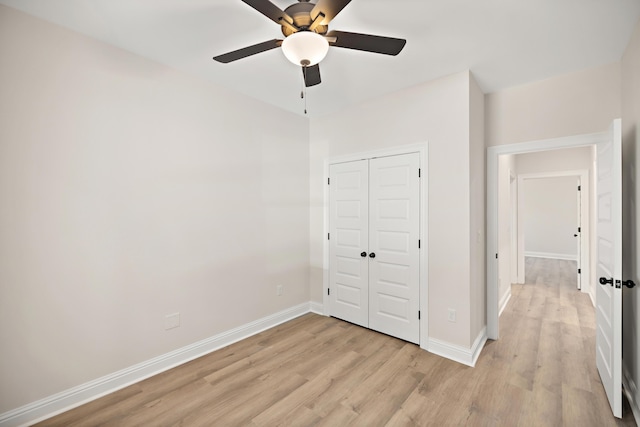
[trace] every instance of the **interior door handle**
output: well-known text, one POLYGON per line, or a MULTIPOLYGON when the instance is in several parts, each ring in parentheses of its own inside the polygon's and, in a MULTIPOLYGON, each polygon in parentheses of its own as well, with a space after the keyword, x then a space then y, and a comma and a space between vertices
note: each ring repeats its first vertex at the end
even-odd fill
POLYGON ((604 277, 600 277, 599 279, 599 283, 602 285, 610 284, 613 285, 613 278, 607 279, 604 277))
POLYGON ((576 237, 579 235, 577 234, 572 235, 575 237, 576 237))
POLYGON ((376 257, 375 252, 374 254, 373 252, 369 254, 370 259, 371 258, 375 258, 376 257))
POLYGON ((363 252, 360 253, 361 257, 366 257, 367 255, 367 253, 363 251, 363 252))
POLYGON ((625 280, 627 281, 623 281, 622 284, 623 285, 629 288, 632 288, 636 286, 635 282, 632 280, 625 280))

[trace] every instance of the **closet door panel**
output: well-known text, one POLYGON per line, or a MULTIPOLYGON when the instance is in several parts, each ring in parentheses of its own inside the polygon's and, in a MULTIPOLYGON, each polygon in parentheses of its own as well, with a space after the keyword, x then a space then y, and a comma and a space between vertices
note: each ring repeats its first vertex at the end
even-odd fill
POLYGON ((420 162, 418 153, 371 159, 369 166, 369 250, 376 255, 369 258, 369 328, 415 343, 419 343, 419 246, 419 172, 420 162))
POLYGON ((330 165, 329 205, 330 213, 329 265, 330 285, 330 311, 333 316, 368 328, 369 307, 368 258, 361 253, 368 254, 368 160, 330 165))

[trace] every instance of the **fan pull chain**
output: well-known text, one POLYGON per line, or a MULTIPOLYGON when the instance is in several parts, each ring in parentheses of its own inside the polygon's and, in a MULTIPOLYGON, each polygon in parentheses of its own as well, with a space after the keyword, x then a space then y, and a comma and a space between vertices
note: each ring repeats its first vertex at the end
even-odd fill
POLYGON ((306 116, 307 112, 307 106, 306 85, 306 75, 307 71, 306 66, 303 65, 302 70, 303 68, 303 75, 301 85, 301 98, 304 99, 304 113, 306 116))

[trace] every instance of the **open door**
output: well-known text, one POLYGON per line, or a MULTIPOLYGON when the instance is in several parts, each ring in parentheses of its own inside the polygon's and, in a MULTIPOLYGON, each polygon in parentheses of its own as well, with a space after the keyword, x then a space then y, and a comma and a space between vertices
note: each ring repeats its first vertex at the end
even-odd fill
POLYGON ((577 183, 577 220, 576 233, 574 233, 574 237, 576 237, 577 252, 577 258, 576 256, 578 273, 577 276, 577 289, 580 290, 582 289, 582 261, 582 220, 581 216, 582 206, 582 185, 580 178, 578 178, 577 183))
POLYGON ((596 306, 596 364, 614 416, 622 418, 622 386, 621 382, 622 354, 622 234, 621 215, 622 211, 621 178, 621 119, 616 119, 610 128, 608 141, 597 144, 597 263, 596 306))

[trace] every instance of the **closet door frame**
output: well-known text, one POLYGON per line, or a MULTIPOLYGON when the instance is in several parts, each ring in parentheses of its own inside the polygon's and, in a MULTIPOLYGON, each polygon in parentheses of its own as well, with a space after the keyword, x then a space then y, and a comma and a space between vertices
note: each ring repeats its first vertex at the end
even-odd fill
POLYGON ((427 350, 429 337, 428 331, 428 142, 421 143, 363 152, 328 158, 324 160, 323 174, 324 181, 323 255, 323 315, 331 316, 330 298, 328 294, 329 286, 329 244, 328 235, 330 227, 329 194, 329 169, 331 164, 405 154, 416 153, 420 154, 420 167, 421 171, 420 182, 420 202, 419 206, 420 224, 419 236, 421 244, 419 259, 419 281, 420 299, 419 303, 421 315, 420 320, 420 348, 427 350))

